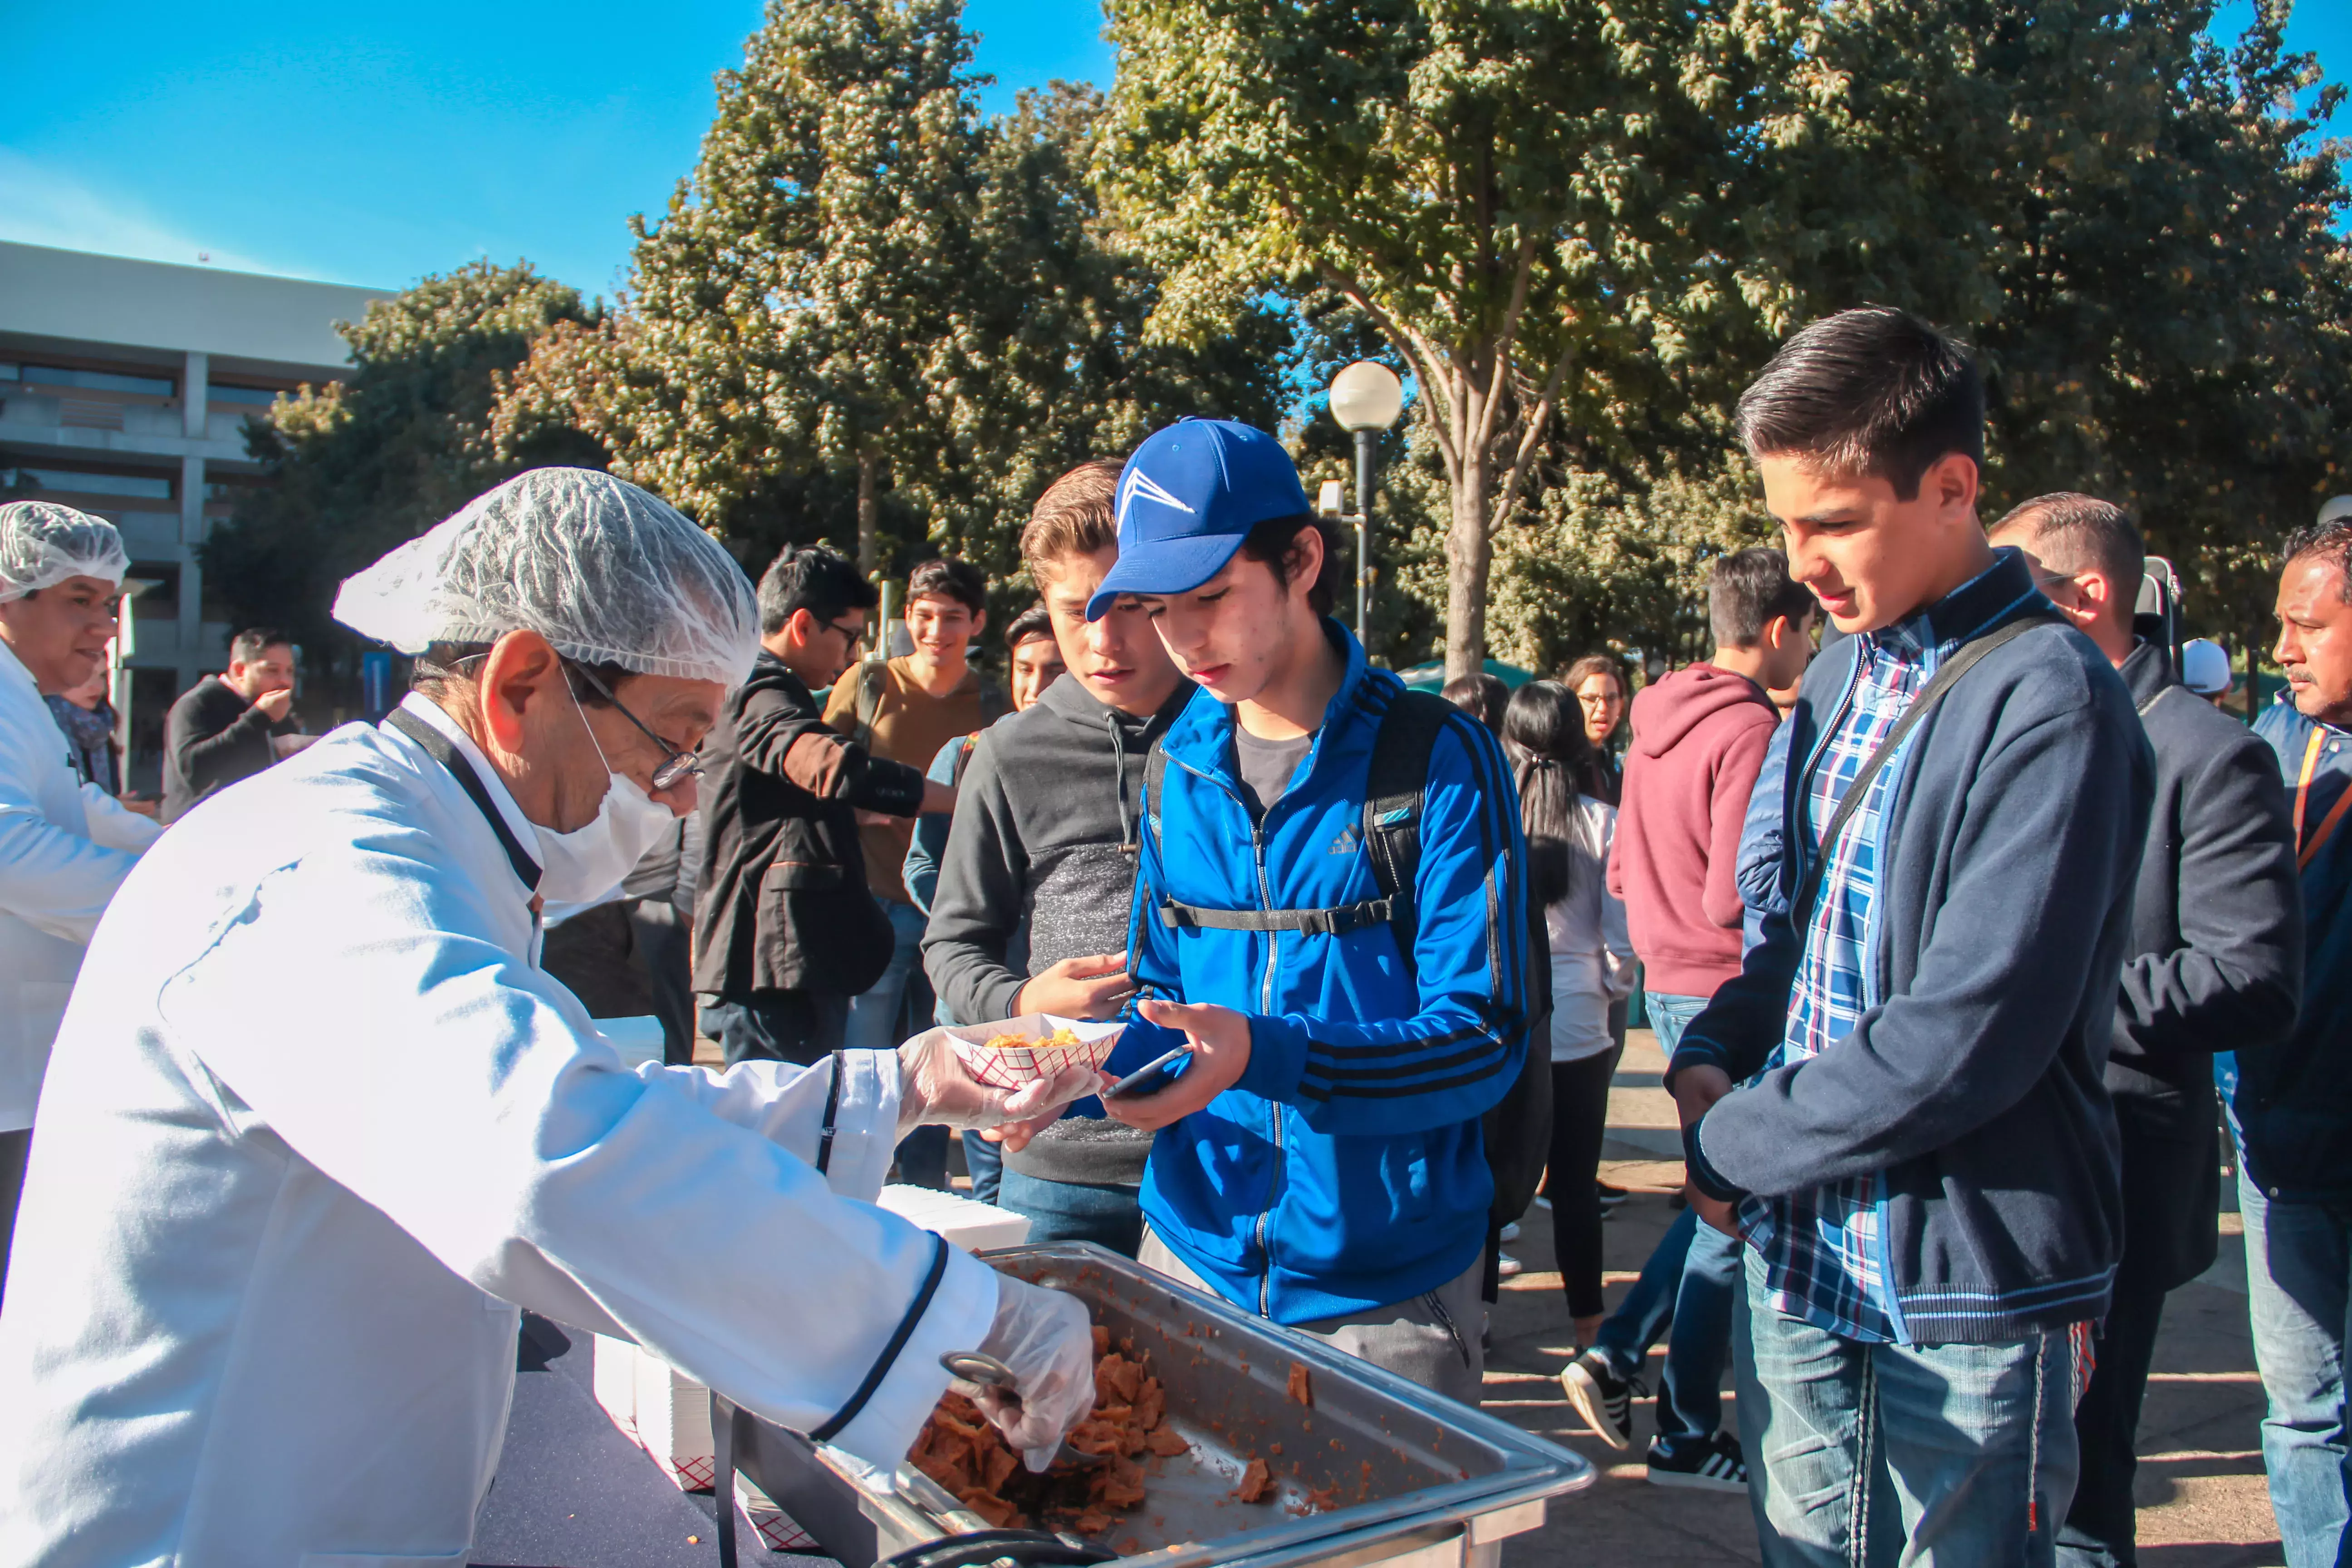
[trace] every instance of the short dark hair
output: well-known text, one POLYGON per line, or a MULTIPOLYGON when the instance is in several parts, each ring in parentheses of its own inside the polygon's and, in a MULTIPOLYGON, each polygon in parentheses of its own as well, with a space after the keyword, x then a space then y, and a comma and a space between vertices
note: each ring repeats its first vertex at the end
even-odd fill
POLYGON ((1806 326, 1784 343, 1738 400, 1735 426, 1750 457, 1797 455, 1833 474, 1885 478, 1901 500, 1914 500, 1927 468, 1956 451, 1983 465, 1984 390, 1978 366, 1966 346, 1908 310, 1870 305, 1840 312, 1806 326))
POLYGON ((2340 516, 2334 519, 2300 526, 2287 536, 2282 554, 2282 569, 2304 558, 2316 556, 2335 565, 2339 573, 2339 595, 2346 603, 2352 603, 2352 516, 2340 516))
POLYGON ((1241 556, 1267 564, 1278 585, 1286 590, 1291 579, 1291 557, 1300 535, 1312 529, 1323 542, 1322 565, 1307 595, 1309 607, 1319 616, 1328 616, 1334 608, 1340 571, 1338 534, 1332 521, 1312 513, 1300 513, 1262 521, 1252 527, 1238 550, 1241 556))
POLYGON ((925 596, 943 596, 961 604, 976 616, 986 613, 986 579, 979 568, 969 562, 952 557, 935 557, 916 566, 909 575, 908 585, 908 604, 925 596))
POLYGON ((1038 499, 1021 537, 1021 551, 1032 579, 1042 584, 1040 566, 1069 554, 1092 554, 1117 544, 1116 490, 1124 465, 1123 458, 1107 458, 1089 460, 1057 478, 1038 499))
POLYGON ((2050 571, 2070 575, 2094 563, 2119 585, 2124 621, 2129 622, 2147 568, 2145 538, 2128 513, 2114 503, 2076 492, 2053 492, 2028 500, 2005 513, 1990 531, 1995 534, 2014 528, 2029 531, 2038 546, 2034 552, 2050 571))
POLYGON ((1719 647, 1748 648, 1756 646, 1773 619, 1785 616, 1793 627, 1818 607, 1811 593, 1790 578, 1786 553, 1773 547, 1752 547, 1720 557, 1711 569, 1708 591, 1710 629, 1719 647))
POLYGON ((231 663, 250 663, 261 658, 268 647, 285 646, 291 649, 294 641, 288 634, 277 627, 258 626, 238 631, 229 642, 229 657, 231 663))
POLYGON ((1041 637, 1052 641, 1055 637, 1049 610, 1041 601, 1024 609, 1009 623, 1003 634, 1003 644, 1009 653, 1017 650, 1024 642, 1041 637))
POLYGON ((871 609, 878 603, 878 589, 859 575, 854 563, 821 546, 788 550, 778 557, 761 579, 758 595, 762 636, 772 636, 783 629, 796 611, 805 609, 818 621, 831 622, 850 608, 871 609))
POLYGON ((1483 670, 1447 680, 1441 691, 1444 700, 1477 718, 1499 739, 1502 735, 1505 713, 1511 698, 1510 689, 1499 677, 1483 670))

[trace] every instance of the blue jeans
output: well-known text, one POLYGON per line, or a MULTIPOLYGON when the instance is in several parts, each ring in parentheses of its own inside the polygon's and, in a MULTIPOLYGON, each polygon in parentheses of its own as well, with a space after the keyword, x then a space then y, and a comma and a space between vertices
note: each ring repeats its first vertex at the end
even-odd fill
POLYGON ((928 918, 912 905, 887 900, 882 904, 894 933, 893 953, 882 975, 868 991, 850 998, 845 1049, 892 1050, 923 1029, 934 1005, 921 965, 920 946, 928 918), (919 990, 916 1005, 909 1007, 909 988, 919 990))
POLYGON ((1139 1189, 1127 1186, 1047 1181, 1008 1168, 1003 1170, 998 1205, 1031 1218, 1030 1242, 1093 1241, 1132 1259, 1139 1249, 1143 1228, 1139 1189))
POLYGON ((1003 1171, 1002 1147, 984 1139, 976 1131, 967 1131, 961 1135, 967 1166, 971 1181, 971 1195, 973 1201, 995 1205, 999 1201, 1003 1171))
MULTIPOLYGON (((1721 1421, 1720 1384, 1728 1354, 1735 1300, 1740 1289, 1740 1242, 1698 1222, 1695 1212, 1685 1210, 1654 1249, 1633 1289, 1598 1332, 1594 1346, 1621 1378, 1633 1377, 1662 1334, 1668 1340, 1657 1413, 1660 1448, 1666 1454, 1711 1437, 1721 1421)), ((1646 1014, 1667 1055, 1709 998, 1644 992, 1646 1014)))
POLYGON ((1736 1337, 1739 1427, 1749 1471, 1751 1502, 1765 1568, 1843 1568, 1897 1562, 1929 1568, 1999 1568, 2051 1564, 2076 1479, 2076 1447, 2071 1412, 2077 1379, 2072 1339, 2065 1330, 2006 1342, 1897 1345, 1859 1342, 1836 1336, 1771 1308, 1761 1258, 1749 1252, 1736 1337))
POLYGON ((2255 1353, 2269 1405, 2262 1429, 2264 1463, 2284 1556, 2292 1568, 2336 1565, 2352 1505, 2352 1467, 2347 1467, 2344 1351, 2347 1334, 2347 1301, 2352 1301, 2352 1211, 2329 1204, 2271 1200, 2244 1178, 2242 1161, 2239 1190, 2247 1258, 2251 1317, 2255 1353))

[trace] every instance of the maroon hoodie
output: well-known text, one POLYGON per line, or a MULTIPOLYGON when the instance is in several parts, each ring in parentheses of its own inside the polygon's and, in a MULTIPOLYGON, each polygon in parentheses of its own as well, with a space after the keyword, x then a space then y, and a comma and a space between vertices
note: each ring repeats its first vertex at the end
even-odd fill
POLYGON ((1742 905, 1736 881, 1738 850, 1748 799, 1780 717, 1763 689, 1745 677, 1708 664, 1675 671, 1637 693, 1631 708, 1632 742, 1625 763, 1622 798, 1607 881, 1625 905, 1631 942, 1644 968, 1644 988, 1661 994, 1706 997, 1740 972, 1742 905))

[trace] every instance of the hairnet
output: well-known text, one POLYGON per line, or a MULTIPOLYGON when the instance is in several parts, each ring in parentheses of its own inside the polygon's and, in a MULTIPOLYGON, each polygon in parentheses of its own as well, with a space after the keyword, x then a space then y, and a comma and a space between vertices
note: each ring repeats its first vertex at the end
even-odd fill
POLYGON ((0 604, 15 600, 81 574, 119 584, 129 567, 128 555, 113 523, 56 503, 20 500, 0 505, 0 604))
POLYGON ((560 654, 587 663, 614 663, 631 671, 740 684, 759 649, 754 589, 732 558, 698 525, 649 492, 598 471, 551 467, 526 472, 483 494, 422 536, 400 546, 343 583, 333 609, 335 618, 362 635, 414 655, 436 642, 488 642, 519 628, 540 632, 560 654))

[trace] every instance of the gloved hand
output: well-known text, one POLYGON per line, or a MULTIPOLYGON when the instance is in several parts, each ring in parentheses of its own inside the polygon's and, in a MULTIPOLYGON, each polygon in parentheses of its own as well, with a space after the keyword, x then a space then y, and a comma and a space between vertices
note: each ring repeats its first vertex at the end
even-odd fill
POLYGON ((979 1131, 1048 1118, 1074 1101, 1098 1091, 1103 1077, 1090 1067, 1075 1066, 1052 1078, 1033 1082, 1015 1091, 992 1088, 975 1081, 956 1054, 946 1030, 935 1027, 905 1043, 898 1049, 902 1069, 902 1095, 898 1131, 902 1137, 917 1126, 938 1125, 955 1131, 979 1131))
POLYGON ((981 1350, 1004 1363, 1015 1376, 1013 1393, 982 1387, 975 1401, 1034 1474, 1046 1470, 1067 1433, 1089 1415, 1096 1402, 1092 1331, 1087 1310, 1071 1295, 1000 1275, 998 1308, 992 1329, 981 1350))

